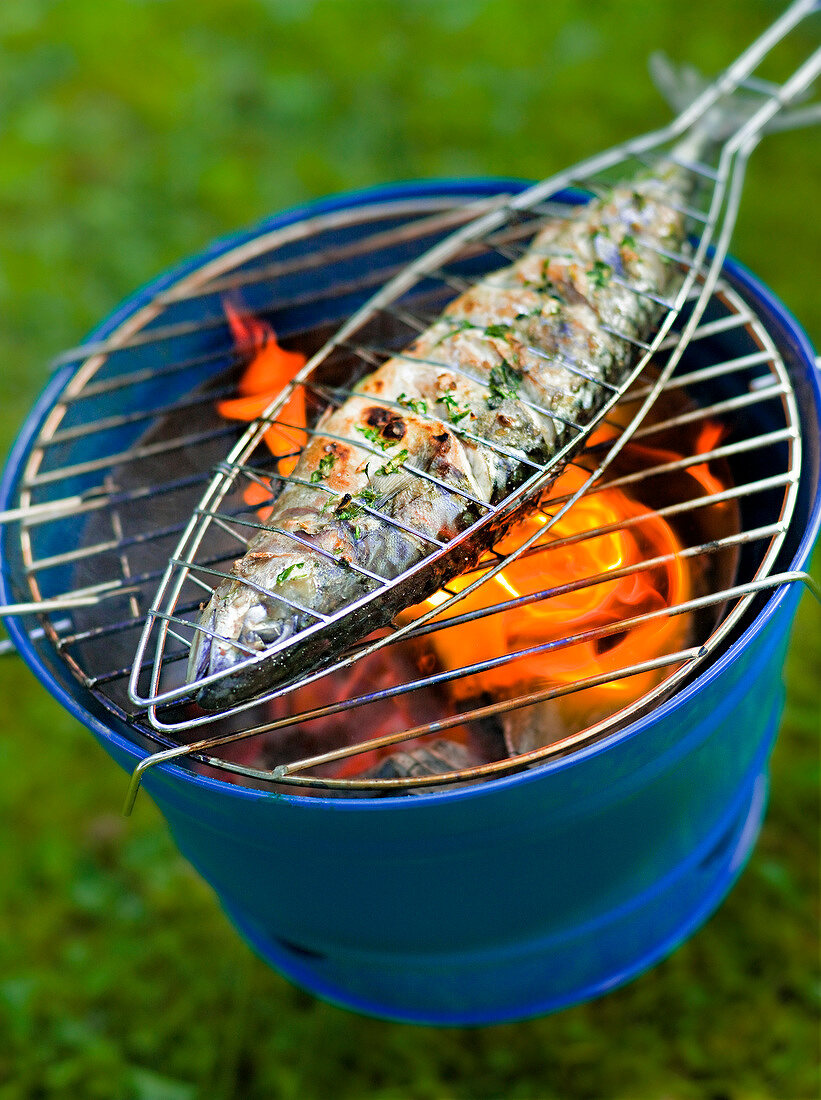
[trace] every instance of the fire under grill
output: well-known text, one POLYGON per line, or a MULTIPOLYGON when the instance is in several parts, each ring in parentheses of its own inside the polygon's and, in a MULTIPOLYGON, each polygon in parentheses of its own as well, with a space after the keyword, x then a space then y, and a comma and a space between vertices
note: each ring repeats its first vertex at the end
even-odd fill
POLYGON ((49 660, 69 667, 87 709, 126 730, 150 754, 143 766, 181 756, 232 781, 296 792, 393 793, 502 775, 581 748, 660 704, 726 647, 755 610, 757 594, 796 578, 778 570, 796 502, 801 464, 801 420, 789 371, 764 318, 756 314, 731 276, 720 277, 682 355, 672 358, 708 268, 676 255, 689 280, 668 332, 642 356, 629 390, 608 404, 603 419, 528 515, 471 570, 425 604, 339 655, 331 670, 318 670, 221 715, 202 713, 183 680, 198 609, 262 523, 278 485, 290 476, 264 441, 265 428, 283 424, 297 441, 310 439, 323 412, 341 402, 357 378, 402 347, 469 281, 518 255, 544 219, 573 208, 579 193, 537 203, 463 250, 372 316, 352 340, 342 340, 301 385, 306 413, 300 425, 275 412, 240 459, 233 458, 243 427, 219 414, 259 346, 235 343, 225 304, 270 324, 284 347, 310 358, 379 285, 495 203, 465 187, 463 196, 427 194, 305 214, 168 278, 148 304, 115 320, 104 338, 62 356, 21 480, 10 568, 15 596, 37 614, 49 660), (574 619, 573 597, 593 606, 620 582, 629 590, 602 618, 574 619), (215 473, 223 475, 221 494, 206 511, 202 499, 215 473), (596 506, 613 493, 630 502, 621 516, 596 506), (169 603, 156 600, 170 561, 175 587, 169 603), (631 602, 630 593, 649 580, 656 584, 650 603, 631 602), (643 551, 638 560, 619 559, 623 542, 631 540, 643 551), (187 557, 178 557, 191 523, 200 524, 187 557), (650 397, 653 409, 637 428, 633 415, 650 397), (134 652, 141 655, 130 694, 134 652), (646 637, 644 651, 625 643, 646 637), (671 534, 653 539, 659 523, 671 534))

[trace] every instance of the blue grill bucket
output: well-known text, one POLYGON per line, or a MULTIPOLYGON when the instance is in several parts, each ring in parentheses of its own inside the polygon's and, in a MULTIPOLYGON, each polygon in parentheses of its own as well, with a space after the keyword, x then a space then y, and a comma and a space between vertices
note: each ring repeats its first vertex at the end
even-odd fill
MULTIPOLYGON (((578 751, 510 776, 409 797, 304 797, 246 787, 197 772, 189 763, 162 764, 147 771, 144 786, 159 806, 182 853, 214 888, 231 922, 264 959, 294 982, 341 1006, 382 1017, 435 1025, 485 1024, 533 1017, 594 996, 625 982, 668 953, 706 919, 727 893, 754 846, 767 799, 767 768, 783 705, 782 665, 800 590, 793 584, 766 594, 730 645, 688 685, 640 720, 578 751)), ((804 420, 804 465, 796 517, 781 568, 801 569, 806 563, 819 526, 819 387, 811 347, 796 323, 761 283, 730 261, 725 275, 760 315, 788 366, 804 420)), ((92 335, 100 340, 184 274, 252 237, 309 215, 422 197, 472 198, 519 185, 500 180, 412 184, 356 193, 276 216, 250 232, 229 238, 139 292, 92 335)), ((25 623, 11 622, 13 642, 43 683, 129 773, 146 754, 145 744, 85 692, 50 648, 31 639, 25 623)), ((10 507, 40 428, 66 382, 68 367, 54 377, 25 424, 4 474, 0 507, 10 507)), ((5 533, 4 557, 13 564, 17 554, 5 533)), ((15 599, 4 571, 2 598, 15 599)))

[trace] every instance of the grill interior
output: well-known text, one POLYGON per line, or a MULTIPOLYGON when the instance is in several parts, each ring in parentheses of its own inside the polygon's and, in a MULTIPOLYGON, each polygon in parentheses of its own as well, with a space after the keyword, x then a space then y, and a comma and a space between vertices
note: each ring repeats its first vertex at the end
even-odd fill
MULTIPOLYGON (((727 279, 721 279, 685 353, 661 388, 656 419, 637 429, 637 444, 687 437, 691 427, 719 419, 727 434, 707 451, 630 470, 614 462, 602 481, 630 486, 675 525, 685 558, 697 569, 701 585, 688 600, 653 613, 659 620, 692 611, 694 630, 682 646, 608 672, 613 682, 658 669, 653 687, 627 706, 582 728, 546 735, 544 744, 513 754, 500 735, 503 716, 585 690, 595 678, 497 699, 455 700, 449 687, 476 671, 475 663, 452 669, 420 664, 417 653, 436 623, 389 631, 364 660, 365 642, 342 656, 341 669, 366 669, 352 693, 351 682, 316 673, 274 693, 264 705, 247 704, 226 717, 196 714, 184 696, 159 705, 137 705, 127 692, 133 657, 162 576, 209 481, 242 432, 215 412, 215 401, 233 394, 249 350, 233 347, 223 308, 226 293, 272 324, 283 344, 314 355, 341 321, 359 308, 374 289, 488 204, 481 196, 413 198, 315 214, 256 235, 167 283, 97 343, 62 357, 54 383, 54 400, 31 447, 19 493, 19 537, 7 538, 13 586, 18 599, 59 602, 39 616, 50 661, 69 667, 84 705, 149 749, 169 748, 245 783, 312 789, 389 793, 504 774, 584 745, 658 704, 731 640, 774 568, 794 510, 800 464, 799 416, 788 372, 766 326, 727 279), (704 465, 728 472, 727 487, 717 492, 673 497, 664 487, 681 481, 681 471, 704 465), (405 756, 405 774, 356 774, 368 751, 408 748, 407 739, 430 747, 405 756), (367 735, 386 706, 405 723, 376 739, 367 735), (443 750, 449 731, 470 728, 467 748, 443 750), (719 507, 733 518, 716 527, 703 519, 719 507)), ((245 486, 273 474, 271 455, 259 444, 231 471, 229 489, 180 594, 162 653, 162 689, 177 690, 192 634, 186 623, 202 602, 207 570, 226 571, 259 520, 241 499, 245 486)), ((416 285, 409 300, 385 309, 368 330, 368 347, 403 347, 413 318, 436 312, 470 276, 492 268, 556 206, 530 210, 505 238, 416 285)), ((328 357, 311 393, 315 417, 368 361, 360 343, 328 357)), ((595 441, 573 459, 582 469, 594 469, 617 440, 626 423, 616 407, 608 416, 614 435, 605 445, 595 441)), ((657 369, 649 362, 624 400, 636 404, 655 385, 657 369)), ((628 616, 594 635, 602 644, 640 622, 628 616)), ((568 502, 547 492, 539 507, 550 518, 568 502)), ((481 629, 501 607, 460 614, 481 629)), ((142 661, 141 690, 151 694, 151 654, 142 661)), ((489 554, 486 568, 503 569, 509 550, 489 554)), ((565 582, 582 589, 596 580, 581 573, 565 582)), ((551 645, 557 651, 579 642, 572 634, 551 645)), ((496 660, 512 667, 519 658, 514 652, 496 660)), ((676 346, 671 331, 660 352, 676 346)), ((686 303, 675 326, 687 324, 686 303)), ((532 553, 520 544, 512 555, 532 553)))

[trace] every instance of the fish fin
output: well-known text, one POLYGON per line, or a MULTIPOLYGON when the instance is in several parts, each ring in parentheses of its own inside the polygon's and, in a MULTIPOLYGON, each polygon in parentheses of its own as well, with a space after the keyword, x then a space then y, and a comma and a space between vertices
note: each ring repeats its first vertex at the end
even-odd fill
POLYGON ((648 59, 648 67, 654 84, 677 115, 685 110, 707 86, 709 82, 696 68, 686 63, 676 64, 663 51, 654 51, 648 59))
MULTIPOLYGON (((712 83, 694 67, 685 63, 674 63, 664 52, 656 51, 648 58, 648 65, 653 83, 678 115, 682 112, 712 83)), ((707 134, 712 141, 721 142, 742 126, 761 106, 764 101, 761 94, 769 90, 775 92, 778 86, 760 82, 760 91, 735 90, 717 101, 696 124, 698 130, 707 134)), ((803 125, 815 124, 818 120, 818 110, 814 107, 809 109, 782 111, 763 127, 764 132, 788 129, 803 125)), ((791 101, 791 106, 806 100, 812 92, 811 88, 791 101)))

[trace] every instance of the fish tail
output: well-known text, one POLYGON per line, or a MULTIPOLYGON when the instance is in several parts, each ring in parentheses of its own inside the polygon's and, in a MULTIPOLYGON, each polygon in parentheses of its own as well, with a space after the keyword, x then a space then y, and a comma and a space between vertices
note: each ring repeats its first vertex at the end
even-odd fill
MULTIPOLYGON (((716 100, 693 125, 692 132, 710 144, 720 145, 747 123, 762 106, 762 95, 737 87, 716 100)), ((662 52, 655 52, 649 58, 648 65, 653 82, 677 115, 683 112, 713 83, 690 64, 675 63, 662 52)), ((806 112, 785 112, 772 119, 763 127, 763 131, 787 128, 792 117, 797 125, 806 112)), ((810 90, 792 100, 793 104, 806 98, 810 90)), ((818 121, 814 114, 807 121, 818 121)))

